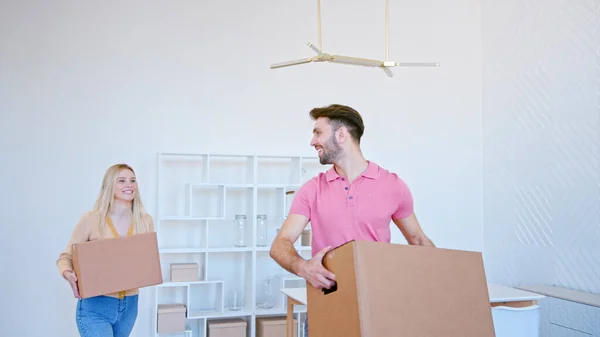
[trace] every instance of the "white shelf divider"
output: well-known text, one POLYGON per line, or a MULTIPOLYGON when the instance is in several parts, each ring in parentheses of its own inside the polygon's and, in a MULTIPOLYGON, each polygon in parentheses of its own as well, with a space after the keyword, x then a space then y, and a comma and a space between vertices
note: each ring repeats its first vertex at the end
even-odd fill
MULTIPOLYGON (((242 318, 248 322, 248 337, 256 337, 256 319, 263 316, 285 316, 285 298, 278 289, 285 286, 306 286, 305 281, 281 268, 269 257, 270 244, 287 216, 295 193, 303 183, 329 167, 320 164, 317 157, 192 153, 157 153, 157 212, 155 218, 164 283, 155 287, 155 301, 153 323, 153 330, 157 337, 157 305, 169 303, 180 303, 186 305, 186 331, 181 334, 187 337, 207 337, 207 323, 213 320, 227 318, 242 318), (171 263, 198 263, 198 279, 184 282, 172 282, 170 278, 170 267, 171 263), (256 216, 260 214, 266 215, 268 224, 268 246, 256 246, 257 228, 256 216), (237 231, 234 225, 235 214, 243 214, 247 216, 244 237, 245 246, 239 247, 235 245, 237 231), (267 279, 271 280, 271 294, 275 307, 268 309, 257 307, 257 300, 262 298, 263 284, 267 279), (232 298, 235 291, 239 300, 240 308, 232 308, 232 298)), ((310 259, 311 248, 301 246, 299 240, 294 244, 300 255, 310 259)), ((299 323, 306 309, 297 306, 295 313, 299 323)), ((302 323, 298 325, 298 336, 302 336, 302 323)))

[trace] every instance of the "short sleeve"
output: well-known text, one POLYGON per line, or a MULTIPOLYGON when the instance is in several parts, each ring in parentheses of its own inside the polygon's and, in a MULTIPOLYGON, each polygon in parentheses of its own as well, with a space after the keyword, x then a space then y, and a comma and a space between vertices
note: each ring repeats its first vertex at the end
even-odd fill
POLYGON ((395 182, 397 190, 393 194, 397 196, 397 201, 396 199, 397 206, 392 216, 393 219, 403 219, 408 217, 413 214, 414 210, 414 203, 412 194, 409 188, 405 182, 401 178, 397 178, 395 182))
POLYGON ((314 180, 310 180, 299 188, 295 194, 290 209, 290 214, 298 214, 302 215, 306 217, 310 220, 311 216, 311 207, 313 203, 316 192, 316 185, 314 180))

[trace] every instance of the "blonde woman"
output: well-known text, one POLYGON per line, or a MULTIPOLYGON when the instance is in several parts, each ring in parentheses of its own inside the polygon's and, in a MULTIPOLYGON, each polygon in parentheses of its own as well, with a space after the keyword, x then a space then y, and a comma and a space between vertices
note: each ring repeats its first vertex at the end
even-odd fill
POLYGON ((73 270, 71 245, 74 243, 125 236, 154 231, 153 218, 145 212, 139 193, 134 170, 126 164, 117 164, 110 167, 105 173, 100 191, 94 206, 93 210, 84 213, 76 225, 66 248, 60 255, 57 261, 57 266, 61 275, 67 280, 71 287, 74 296, 78 298, 76 314, 76 321, 80 335, 84 337, 129 337, 137 318, 139 289, 131 289, 112 294, 83 299, 79 295, 76 275, 73 270))

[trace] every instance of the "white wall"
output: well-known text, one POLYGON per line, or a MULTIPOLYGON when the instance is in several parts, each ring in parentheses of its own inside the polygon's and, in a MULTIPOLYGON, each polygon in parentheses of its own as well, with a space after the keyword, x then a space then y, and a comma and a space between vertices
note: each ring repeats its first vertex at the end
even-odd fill
MULTIPOLYGON (((554 0, 541 2, 497 1, 483 1, 483 123, 485 263, 490 281, 513 285, 536 284, 553 285, 600 294, 600 111, 598 107, 600 88, 598 28, 598 1, 575 2, 554 0)), ((597 317, 582 315, 583 306, 575 311, 571 303, 552 309, 550 330, 544 332, 551 336, 577 336, 592 332, 592 326, 597 317), (557 323, 553 320, 566 313, 572 315, 571 323, 557 323)))
MULTIPOLYGON (((315 1, 268 1, 141 2, 3 1, 0 5, 0 141, 3 156, 0 170, 3 278, 0 293, 3 303, 0 336, 77 336, 73 297, 54 265, 81 213, 92 207, 105 168, 119 161, 131 163, 137 171, 144 202, 151 212, 155 212, 155 158, 157 151, 315 155, 309 144, 312 125, 307 113, 312 107, 335 103, 350 104, 362 112, 365 119, 364 153, 368 158, 402 175, 413 190, 418 214, 427 233, 439 246, 482 251, 481 64, 481 8, 478 0, 391 1, 390 58, 400 61, 440 61, 441 68, 399 68, 391 80, 379 70, 328 64, 316 64, 270 71, 269 63, 313 55, 306 42, 317 42, 315 1)), ((375 58, 384 56, 384 1, 323 1, 323 47, 328 51, 375 58)), ((148 336, 151 332, 151 292, 142 290, 140 313, 134 336, 148 336)))

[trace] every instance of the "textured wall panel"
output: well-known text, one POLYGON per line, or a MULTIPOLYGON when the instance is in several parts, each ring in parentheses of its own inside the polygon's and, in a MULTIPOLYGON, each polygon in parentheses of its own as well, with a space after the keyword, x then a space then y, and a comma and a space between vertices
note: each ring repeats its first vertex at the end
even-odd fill
MULTIPOLYGON (((484 210, 484 255, 489 281, 507 284, 542 283, 600 294, 600 1, 584 0, 511 1, 483 0, 483 84, 484 210)), ((599 332, 591 328, 590 315, 581 315, 575 320, 567 317, 562 327, 558 321, 544 327, 545 335, 576 336, 599 332), (577 327, 567 325, 577 321, 577 327)), ((552 305, 545 317, 556 318, 567 306, 552 305)))

